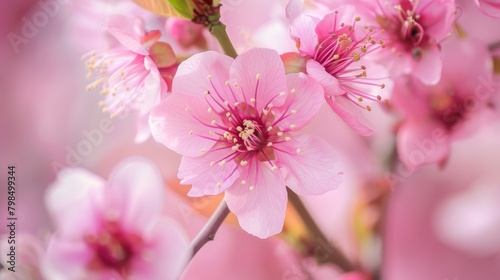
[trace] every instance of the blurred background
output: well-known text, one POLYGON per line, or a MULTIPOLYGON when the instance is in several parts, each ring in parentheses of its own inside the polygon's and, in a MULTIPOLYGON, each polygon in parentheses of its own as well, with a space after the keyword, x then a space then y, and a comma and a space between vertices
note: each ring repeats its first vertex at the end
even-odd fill
MULTIPOLYGON (((177 220, 191 238, 198 232, 217 204, 220 197, 193 199, 186 196, 188 186, 180 186, 176 178, 180 157, 151 139, 136 144, 136 121, 133 115, 111 120, 97 105, 101 98, 97 92, 87 92, 86 68, 80 56, 92 50, 104 48, 108 43, 103 24, 106 17, 114 13, 132 13, 145 17, 149 29, 164 29, 165 19, 146 12, 125 0, 2 0, 0 28, 0 185, 6 186, 8 165, 16 166, 16 196, 17 232, 31 233, 44 242, 53 229, 44 201, 45 190, 53 182, 58 171, 66 166, 86 168, 106 178, 117 163, 130 156, 144 156, 156 163, 162 171, 168 191, 165 215, 177 220)), ((304 198, 305 203, 327 236, 353 259, 368 269, 380 267, 382 279, 395 280, 431 279, 442 280, 500 280, 500 119, 497 112, 490 117, 489 122, 468 138, 453 143, 451 155, 445 167, 430 165, 413 170, 390 165, 395 143, 394 129, 399 117, 381 107, 370 113, 370 119, 377 129, 376 135, 364 138, 355 134, 325 106, 306 131, 323 136, 341 155, 346 180, 340 188, 324 195, 304 198)), ((262 241, 240 230, 233 216, 224 224, 216 239, 201 250, 186 271, 185 279, 341 279, 335 267, 315 264, 312 258, 293 246, 289 240, 303 231, 291 215, 288 219, 283 234, 262 241)), ((286 1, 259 1, 223 0, 223 21, 228 22, 228 31, 239 52, 253 46, 276 48, 280 53, 296 50, 294 43, 288 36, 284 12, 286 1)), ((479 12, 471 0, 456 1, 461 13, 458 23, 470 35, 490 44, 500 41, 500 21, 485 16, 479 12)), ((165 33, 163 39, 173 45, 177 53, 186 55, 199 51, 196 47, 184 49, 165 33)), ((6 222, 6 187, 0 189, 0 221, 6 222)), ((205 33, 209 46, 216 48, 215 42, 205 33)), ((492 84, 495 96, 500 93, 499 84, 492 84)), ((0 226, 0 236, 7 232, 6 226, 0 226)))

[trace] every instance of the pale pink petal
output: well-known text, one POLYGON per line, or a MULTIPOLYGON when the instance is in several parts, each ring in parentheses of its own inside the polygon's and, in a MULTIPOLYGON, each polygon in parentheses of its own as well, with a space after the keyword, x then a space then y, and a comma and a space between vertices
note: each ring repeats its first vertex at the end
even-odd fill
POLYGON ((175 77, 173 81, 172 90, 173 93, 181 93, 186 95, 203 96, 204 92, 208 91, 214 94, 216 89, 219 93, 224 94, 226 87, 225 82, 229 80, 229 70, 230 66, 233 62, 232 58, 214 51, 208 51, 191 56, 189 59, 181 63, 178 68, 175 77), (213 85, 211 84, 215 85, 215 90, 213 85))
POLYGON ((266 238, 282 231, 287 203, 287 196, 284 179, 278 170, 274 171, 264 163, 255 160, 249 163, 249 168, 247 176, 242 176, 241 179, 245 180, 245 184, 237 183, 226 191, 225 197, 229 208, 237 217, 240 225, 247 232, 260 238, 266 238))
POLYGON ((134 27, 137 23, 137 19, 131 18, 121 15, 114 15, 107 18, 106 25, 110 33, 124 46, 130 50, 138 54, 144 55, 148 55, 148 51, 143 47, 140 41, 140 34, 137 34, 134 27))
POLYGON ((301 135, 288 142, 279 145, 279 149, 285 151, 283 152, 276 150, 276 155, 279 163, 287 167, 286 185, 299 195, 318 195, 334 189, 342 183, 342 173, 340 169, 338 156, 334 149, 323 140, 318 137, 307 135, 301 135))
POLYGON ((425 31, 429 37, 433 38, 440 39, 445 36, 452 31, 452 26, 456 18, 456 9, 455 0, 435 0, 434 3, 424 3, 429 1, 420 1, 416 12, 421 14, 421 23, 424 27, 425 31), (420 11, 421 8, 425 8, 426 10, 420 11))
POLYGON ((292 37, 296 40, 298 49, 301 54, 306 56, 310 56, 314 55, 315 49, 318 42, 318 36, 315 31, 316 24, 317 20, 309 16, 302 14, 290 22, 290 33, 292 37))
POLYGON ((76 168, 72 169, 65 169, 59 172, 58 176, 55 182, 48 188, 45 200, 47 208, 52 217, 57 228, 62 235, 72 237, 78 237, 85 233, 94 232, 98 226, 96 222, 96 215, 94 208, 101 203, 101 193, 106 183, 101 178, 83 169, 76 168))
POLYGON ((500 1, 496 0, 475 0, 476 4, 481 10, 484 13, 489 16, 496 18, 500 18, 500 1))
POLYGON ((337 79, 333 76, 326 72, 324 67, 318 62, 311 59, 312 60, 308 60, 306 66, 308 75, 309 75, 320 83, 323 87, 325 91, 325 95, 339 95, 343 93, 339 89, 339 83, 337 79))
POLYGON ((217 118, 217 116, 208 112, 208 105, 203 94, 196 96, 191 96, 181 93, 175 92, 164 100, 161 104, 151 110, 149 122, 152 136, 158 142, 178 153, 183 155, 192 157, 201 156, 200 149, 210 149, 215 143, 215 141, 197 136, 197 135, 208 136, 211 129, 206 124, 210 124, 211 120, 217 118), (205 124, 200 121, 207 122, 205 124))
POLYGON ((188 249, 188 239, 178 230, 178 226, 171 221, 164 219, 160 219, 155 225, 147 239, 141 253, 133 261, 131 265, 131 277, 137 277, 137 279, 151 279, 174 280, 179 279, 188 259, 189 254, 188 249))
POLYGON ((414 168, 427 163, 439 163, 446 160, 450 151, 450 141, 443 125, 437 122, 427 121, 416 121, 408 120, 401 125, 398 131, 397 144, 397 148, 401 161, 409 168, 414 168))
POLYGON ((421 80, 424 84, 429 85, 433 85, 439 82, 441 77, 442 67, 441 53, 438 46, 434 46, 424 50, 421 57, 420 61, 414 61, 414 65, 412 75, 416 77, 421 80))
POLYGON ((286 76, 289 92, 287 95, 283 110, 276 110, 278 116, 283 115, 288 116, 279 123, 279 126, 288 128, 292 125, 296 125, 294 129, 298 130, 301 129, 309 123, 316 115, 324 101, 324 95, 322 86, 312 78, 302 73, 290 74, 286 76))
POLYGON ((232 149, 228 148, 216 151, 209 151, 202 155, 204 156, 194 158, 185 156, 182 159, 179 169, 178 177, 181 179, 181 184, 191 184, 192 186, 188 194, 190 196, 195 197, 207 195, 215 195, 222 192, 232 185, 235 180, 239 177, 239 172, 235 169, 239 166, 233 160, 223 164, 218 163, 232 153, 232 149))
POLYGON ((146 114, 156 105, 160 103, 161 99, 161 91, 166 89, 166 83, 162 78, 159 72, 157 67, 154 63, 149 57, 145 57, 144 62, 145 70, 150 72, 149 73, 144 80, 143 91, 141 100, 139 100, 139 108, 142 114, 146 114))
POLYGON ((294 20, 302 14, 303 4, 304 1, 302 0, 290 0, 286 7, 285 11, 286 13, 286 17, 289 21, 293 21, 294 20))
POLYGON ((316 20, 302 13, 303 7, 303 0, 291 0, 286 7, 286 15, 290 28, 290 34, 296 42, 299 52, 303 55, 307 55, 312 56, 314 53, 316 45, 318 41, 317 36, 315 32, 316 20))
POLYGON ((372 124, 361 115, 361 109, 357 107, 350 101, 346 98, 342 96, 338 96, 334 98, 332 97, 327 97, 326 100, 328 104, 337 115, 353 130, 357 133, 362 136, 369 136, 373 134, 372 124))
POLYGON ((45 257, 45 264, 43 267, 43 274, 46 279, 56 280, 77 279, 89 279, 87 273, 87 266, 94 256, 92 249, 82 240, 77 241, 61 239, 56 236, 50 240, 45 257))
POLYGON ((265 108, 272 99, 273 106, 280 106, 284 103, 284 98, 278 94, 287 91, 284 66, 278 54, 275 50, 259 48, 254 48, 240 55, 236 58, 231 66, 230 71, 231 81, 238 83, 238 88, 242 89, 246 101, 250 102, 255 99, 254 107, 259 111, 265 108))
POLYGON ((316 33, 320 39, 325 38, 332 35, 334 31, 339 29, 342 22, 346 25, 352 25, 357 15, 356 10, 354 6, 345 5, 335 9, 335 12, 325 15, 323 19, 319 21, 315 29, 316 33))
POLYGON ((110 177, 109 185, 105 190, 106 197, 105 206, 103 207, 104 215, 119 219, 123 230, 133 232, 147 231, 153 224, 158 216, 159 217, 164 205, 165 190, 161 173, 153 163, 143 158, 131 158, 121 163, 114 170, 110 177))

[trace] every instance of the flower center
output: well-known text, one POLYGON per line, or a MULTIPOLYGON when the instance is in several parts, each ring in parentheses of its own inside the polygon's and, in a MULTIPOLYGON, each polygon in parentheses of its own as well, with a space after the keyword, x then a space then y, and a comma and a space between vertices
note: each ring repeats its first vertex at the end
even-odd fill
POLYGON ((138 243, 140 243, 140 237, 133 235, 125 235, 114 222, 107 222, 102 231, 97 235, 90 235, 85 238, 88 245, 94 249, 94 258, 91 263, 91 266, 95 268, 105 267, 117 270, 117 271, 122 272, 130 261, 134 253, 134 246, 138 243))
POLYGON ((266 144, 266 141, 264 133, 262 130, 262 126, 256 122, 252 120, 243 120, 243 126, 238 126, 237 129, 240 133, 238 135, 246 147, 248 151, 251 151, 261 149, 262 146, 266 144))
POLYGON ((466 118, 468 114, 468 106, 467 101, 460 99, 452 93, 442 92, 431 96, 429 101, 433 112, 434 118, 442 122, 446 128, 446 129, 451 130, 456 128, 458 124, 466 118))

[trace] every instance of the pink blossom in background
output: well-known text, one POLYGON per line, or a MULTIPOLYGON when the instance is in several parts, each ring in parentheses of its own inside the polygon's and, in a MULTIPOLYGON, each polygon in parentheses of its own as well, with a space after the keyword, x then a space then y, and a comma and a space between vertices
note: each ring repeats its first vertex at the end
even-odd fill
POLYGON ((440 58, 440 43, 450 35, 455 18, 456 5, 454 0, 377 0, 375 1, 359 1, 357 6, 365 15, 371 23, 372 28, 382 31, 382 39, 386 47, 380 56, 379 60, 388 66, 394 78, 404 74, 411 75, 425 84, 435 84, 439 82, 443 63, 440 58))
POLYGON ((383 68, 363 58, 370 53, 385 47, 384 43, 378 40, 379 32, 375 30, 363 28, 367 25, 359 16, 354 6, 340 6, 333 9, 321 19, 303 14, 302 9, 302 0, 291 0, 287 7, 287 16, 290 26, 290 34, 296 41, 300 56, 289 53, 283 55, 284 62, 289 68, 295 65, 296 71, 306 72, 324 87, 326 100, 332 109, 356 132, 365 136, 373 133, 370 123, 360 114, 359 109, 371 111, 371 106, 366 101, 380 101, 386 93, 390 93, 390 89, 383 90, 386 86, 388 74, 383 68))
POLYGON ((231 211, 236 214, 243 229, 257 237, 265 238, 282 230, 287 200, 286 185, 300 195, 311 194, 321 194, 338 186, 342 180, 337 164, 337 156, 334 150, 318 137, 293 135, 310 122, 323 102, 323 92, 320 85, 304 74, 285 74, 284 67, 276 51, 265 49, 253 49, 233 59, 213 51, 195 55, 181 64, 174 80, 172 95, 153 110, 150 116, 151 131, 155 140, 184 156, 178 174, 182 184, 192 184, 189 196, 215 195, 225 191, 227 203, 231 211))
POLYGON ((485 121, 484 114, 491 110, 491 101, 495 93, 492 89, 492 64, 491 57, 485 45, 479 41, 471 38, 464 40, 454 40, 454 44, 443 50, 443 61, 448 62, 444 65, 441 82, 434 86, 426 86, 416 80, 400 80, 396 88, 393 102, 396 107, 405 117, 398 129, 397 142, 398 152, 402 161, 409 167, 414 167, 427 163, 439 163, 444 164, 449 157, 451 145, 454 141, 469 135, 477 130, 485 121))
MULTIPOLYGON (((87 90, 101 88, 100 93, 106 98, 98 104, 104 112, 109 112, 111 118, 115 118, 119 113, 126 114, 132 111, 138 112, 142 115, 146 115, 154 105, 159 104, 160 100, 166 96, 172 76, 176 71, 171 69, 176 67, 177 59, 170 45, 166 43, 158 41, 161 35, 160 31, 156 30, 148 32, 144 30, 142 19, 116 15, 108 18, 106 25, 108 30, 121 45, 111 49, 91 52, 85 56, 87 68, 89 72, 88 76, 97 75, 96 80, 87 86, 87 90)), ((143 132, 144 117, 139 116, 137 140, 147 140, 147 132, 143 132)))
POLYGON ((180 18, 175 18, 173 17, 166 20, 165 29, 168 34, 183 48, 198 47, 205 48, 207 43, 203 34, 203 30, 205 29, 202 25, 196 24, 188 20, 180 18))
POLYGON ((108 182, 85 170, 77 168, 61 170, 55 183, 49 188, 46 199, 47 207, 55 223, 56 231, 48 244, 46 264, 44 268, 44 276, 49 279, 127 279, 132 276, 141 279, 177 279, 184 265, 187 248, 186 240, 174 225, 160 216, 164 201, 164 187, 160 173, 150 162, 138 158, 124 161, 113 171, 108 182))
POLYGON ((498 0, 475 0, 476 5, 477 5, 482 12, 487 15, 496 18, 500 18, 500 1, 498 0))

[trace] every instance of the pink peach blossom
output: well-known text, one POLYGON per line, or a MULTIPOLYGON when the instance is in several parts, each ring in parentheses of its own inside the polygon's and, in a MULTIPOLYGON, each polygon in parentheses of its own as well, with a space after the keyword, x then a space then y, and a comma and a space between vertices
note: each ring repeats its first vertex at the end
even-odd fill
POLYGON ((207 52, 195 55, 181 64, 173 83, 173 93, 150 113, 150 125, 153 138, 183 156, 178 176, 183 184, 191 184, 190 196, 214 195, 224 192, 229 209, 237 215, 241 228, 262 239, 282 231, 287 200, 286 185, 300 195, 311 194, 322 194, 338 186, 343 179, 338 169, 337 153, 322 139, 306 135, 296 136, 294 132, 300 130, 310 122, 324 101, 322 87, 313 79, 301 73, 285 75, 284 67, 277 52, 269 49, 253 49, 233 59, 215 52, 207 52))
POLYGON ((478 6, 483 13, 489 16, 496 18, 500 18, 500 1, 498 0, 475 0, 476 5, 478 6))
POLYGON ((167 19, 165 26, 166 32, 183 48, 197 47, 204 48, 206 47, 207 43, 204 36, 203 31, 205 27, 199 24, 194 23, 188 20, 181 18, 176 18, 172 17, 167 19))
POLYGON ((444 66, 441 81, 433 86, 427 86, 415 79, 400 80, 396 87, 393 102, 396 107, 404 115, 404 119, 398 130, 397 141, 398 152, 402 161, 409 167, 414 167, 427 163, 439 163, 444 164, 449 156, 451 143, 470 134, 481 126, 490 101, 495 93, 492 89, 493 84, 491 56, 486 46, 481 42, 472 38, 465 40, 454 40, 449 48, 445 48, 443 55, 444 66))
POLYGON ((396 77, 404 74, 413 76, 425 84, 436 84, 440 79, 442 64, 440 57, 440 42, 449 36, 454 22, 456 8, 454 0, 378 0, 374 1, 363 1, 356 6, 365 11, 365 16, 372 22, 373 28, 384 31, 382 39, 386 47, 380 58, 390 69, 392 75, 396 77))
POLYGON ((359 108, 371 111, 371 106, 367 104, 365 100, 377 101, 382 100, 382 90, 387 86, 381 78, 388 78, 388 73, 381 67, 363 58, 368 54, 380 48, 385 47, 384 43, 378 40, 379 32, 370 28, 366 28, 366 23, 359 17, 355 7, 347 5, 337 7, 320 19, 302 13, 302 0, 291 0, 287 7, 287 16, 290 26, 290 32, 297 44, 300 56, 289 53, 283 55, 283 59, 288 68, 295 66, 295 71, 303 71, 321 83, 325 90, 325 96, 328 104, 353 130, 362 135, 369 135, 373 133, 369 123, 359 112, 359 108))
POLYGON ((52 216, 57 230, 49 242, 47 253, 47 264, 44 271, 46 279, 127 279, 134 277, 141 279, 176 279, 184 265, 187 245, 183 236, 171 223, 160 216, 163 207, 164 195, 164 187, 160 173, 150 162, 140 159, 129 159, 120 164, 113 172, 108 182, 81 168, 66 169, 60 172, 56 181, 49 189, 46 199, 47 208, 52 216))

